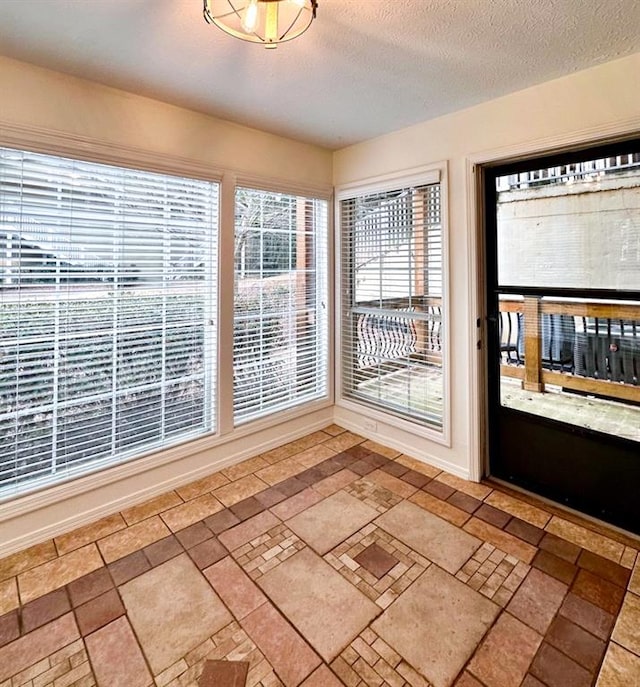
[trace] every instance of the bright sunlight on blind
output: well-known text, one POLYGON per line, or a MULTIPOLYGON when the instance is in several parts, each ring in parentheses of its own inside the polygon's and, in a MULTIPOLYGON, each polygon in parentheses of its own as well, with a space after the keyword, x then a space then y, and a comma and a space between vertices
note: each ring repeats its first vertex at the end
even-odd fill
POLYGON ((440 183, 345 198, 340 203, 342 269, 341 274, 342 312, 342 396, 409 419, 418 420, 440 430, 443 425, 443 325, 442 321, 443 269, 442 229, 440 183))
POLYGON ((327 387, 327 201, 244 188, 237 188, 236 193, 234 356, 234 417, 237 424, 325 396, 327 387))
POLYGON ((0 493, 11 494, 211 431, 214 426, 213 400, 216 282, 214 274, 219 184, 0 148, 0 493))

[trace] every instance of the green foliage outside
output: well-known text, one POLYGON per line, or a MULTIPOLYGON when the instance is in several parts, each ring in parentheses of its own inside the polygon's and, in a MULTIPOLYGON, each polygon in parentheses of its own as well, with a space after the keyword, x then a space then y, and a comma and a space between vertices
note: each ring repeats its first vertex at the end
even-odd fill
MULTIPOLYGON (((131 289, 118 294, 117 303, 112 296, 68 301, 57 304, 44 300, 37 302, 3 303, 0 307, 0 330, 3 342, 0 355, 0 462, 13 466, 0 475, 0 482, 30 478, 65 466, 86 462, 190 432, 209 429, 206 393, 205 352, 207 334, 204 299, 201 295, 140 296, 131 289)), ((236 296, 235 347, 238 352, 234 381, 235 391, 246 401, 256 400, 266 389, 255 382, 259 378, 268 380, 269 394, 288 391, 283 386, 282 361, 277 355, 285 340, 284 318, 289 312, 289 286, 275 283, 271 288, 249 287, 236 296)))

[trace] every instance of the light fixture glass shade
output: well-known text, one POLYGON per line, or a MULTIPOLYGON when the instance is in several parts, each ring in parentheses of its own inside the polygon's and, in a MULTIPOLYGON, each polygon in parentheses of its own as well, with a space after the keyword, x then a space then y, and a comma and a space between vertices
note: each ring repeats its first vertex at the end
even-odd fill
POLYGON ((291 40, 299 36, 308 29, 316 15, 317 7, 317 0, 204 0, 204 17, 207 22, 215 25, 230 35, 249 42, 260 43, 268 47, 275 48, 277 44, 291 40))

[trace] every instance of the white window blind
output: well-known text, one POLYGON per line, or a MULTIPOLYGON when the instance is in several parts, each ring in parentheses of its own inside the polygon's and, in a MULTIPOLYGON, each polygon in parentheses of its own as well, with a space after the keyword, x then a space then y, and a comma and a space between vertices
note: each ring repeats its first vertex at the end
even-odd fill
POLYGON ((327 387, 327 201, 245 188, 237 188, 236 193, 234 348, 234 417, 237 424, 325 396, 327 387))
POLYGON ((0 148, 0 495, 10 494, 183 440, 213 430, 214 330, 216 296, 214 271, 217 228, 218 185, 214 183, 0 148))
POLYGON ((342 339, 342 396, 412 420, 418 420, 438 430, 443 428, 443 252, 440 183, 435 183, 345 198, 340 201, 341 247, 342 339))

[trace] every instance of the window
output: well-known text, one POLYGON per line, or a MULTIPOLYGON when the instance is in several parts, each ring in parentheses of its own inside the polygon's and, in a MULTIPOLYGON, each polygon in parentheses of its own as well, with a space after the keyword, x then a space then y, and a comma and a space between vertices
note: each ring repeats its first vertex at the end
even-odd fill
POLYGON ((0 495, 14 493, 104 464, 108 464, 214 430, 214 342, 218 185, 214 183, 0 148, 0 495))
POLYGON ((236 191, 234 340, 234 419, 238 424, 327 395, 327 201, 238 187, 236 191))
POLYGON ((413 421, 419 421, 441 432, 444 420, 443 348, 443 250, 441 188, 439 182, 363 194, 343 194, 339 207, 341 231, 341 299, 342 396, 413 421))

